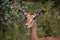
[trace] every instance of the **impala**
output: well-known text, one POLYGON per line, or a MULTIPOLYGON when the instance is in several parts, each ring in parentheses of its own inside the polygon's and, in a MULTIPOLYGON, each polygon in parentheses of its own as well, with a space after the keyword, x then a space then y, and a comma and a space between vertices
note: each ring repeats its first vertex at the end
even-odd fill
POLYGON ((60 37, 47 37, 39 38, 37 35, 37 27, 36 22, 36 18, 42 15, 43 13, 44 15, 43 11, 40 11, 40 12, 36 14, 34 13, 35 14, 30 13, 26 14, 28 13, 25 14, 23 11, 19 11, 23 14, 21 15, 25 15, 23 16, 27 18, 25 25, 26 26, 24 27, 29 29, 30 27, 30 40, 60 40, 60 37))

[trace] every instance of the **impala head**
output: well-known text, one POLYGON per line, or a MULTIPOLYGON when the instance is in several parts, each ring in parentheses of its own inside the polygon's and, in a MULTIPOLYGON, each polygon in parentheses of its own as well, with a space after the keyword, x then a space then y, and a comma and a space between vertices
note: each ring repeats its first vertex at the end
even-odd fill
POLYGON ((32 13, 25 14, 25 13, 21 11, 24 16, 25 18, 26 16, 26 19, 25 28, 29 28, 33 27, 34 22, 35 24, 35 20, 38 16, 42 15, 43 12, 41 11, 38 13, 36 14, 35 12, 34 14, 32 13))
POLYGON ((33 26, 33 25, 35 22, 35 18, 36 14, 27 14, 26 19, 25 27, 28 28, 34 27, 33 26))

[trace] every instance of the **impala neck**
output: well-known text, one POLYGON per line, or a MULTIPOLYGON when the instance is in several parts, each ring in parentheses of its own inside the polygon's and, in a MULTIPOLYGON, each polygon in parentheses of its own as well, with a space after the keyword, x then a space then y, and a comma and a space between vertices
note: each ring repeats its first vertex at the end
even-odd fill
POLYGON ((36 23, 36 19, 33 25, 34 26, 30 28, 30 40, 37 40, 37 30, 36 23))

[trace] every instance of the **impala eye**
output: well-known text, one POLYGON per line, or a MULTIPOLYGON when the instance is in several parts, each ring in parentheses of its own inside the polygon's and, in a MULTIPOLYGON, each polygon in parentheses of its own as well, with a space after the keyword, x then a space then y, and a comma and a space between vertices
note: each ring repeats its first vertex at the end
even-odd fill
POLYGON ((35 17, 32 19, 35 20, 37 18, 35 17))
POLYGON ((36 16, 33 16, 33 20, 36 19, 36 16))

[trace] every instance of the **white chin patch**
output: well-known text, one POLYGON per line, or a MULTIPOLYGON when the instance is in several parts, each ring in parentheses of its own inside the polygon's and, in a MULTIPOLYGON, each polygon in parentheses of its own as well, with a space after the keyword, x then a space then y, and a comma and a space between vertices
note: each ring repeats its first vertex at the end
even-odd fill
POLYGON ((32 26, 27 26, 27 28, 30 28, 32 26))

